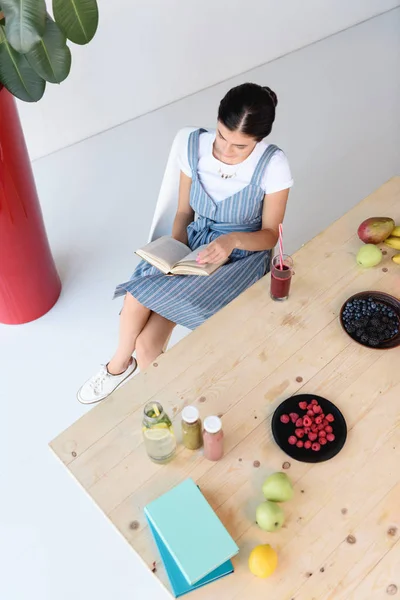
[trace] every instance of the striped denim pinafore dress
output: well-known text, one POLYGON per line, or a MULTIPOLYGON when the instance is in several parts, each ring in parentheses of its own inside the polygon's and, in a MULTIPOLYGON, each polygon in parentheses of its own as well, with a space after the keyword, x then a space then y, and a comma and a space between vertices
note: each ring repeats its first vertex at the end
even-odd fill
MULTIPOLYGON (((166 276, 157 269, 144 261, 140 262, 129 281, 118 285, 115 291, 114 298, 129 292, 143 305, 171 321, 193 330, 229 303, 245 290, 259 280, 269 270, 271 251, 252 252, 235 248, 228 262, 210 276, 166 276)), ((192 181, 190 195, 190 204, 196 215, 196 219, 188 227, 188 244, 192 250, 211 242, 221 235, 236 231, 245 232, 255 232, 261 229, 264 193, 261 183, 264 171, 271 158, 280 149, 274 145, 269 145, 261 157, 254 171, 250 184, 235 194, 220 201, 216 202, 207 194, 200 181, 197 170, 198 160, 199 136, 205 129, 199 129, 190 134, 188 144, 188 156, 192 174, 192 181)))

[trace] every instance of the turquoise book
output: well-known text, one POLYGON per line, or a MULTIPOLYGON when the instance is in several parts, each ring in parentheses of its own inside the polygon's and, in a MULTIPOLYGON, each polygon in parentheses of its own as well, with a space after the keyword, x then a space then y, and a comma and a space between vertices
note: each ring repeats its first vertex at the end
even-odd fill
POLYGON ((193 480, 187 479, 146 506, 144 511, 168 575, 175 597, 179 597, 184 594, 233 572, 233 567, 230 560, 240 550, 193 480))

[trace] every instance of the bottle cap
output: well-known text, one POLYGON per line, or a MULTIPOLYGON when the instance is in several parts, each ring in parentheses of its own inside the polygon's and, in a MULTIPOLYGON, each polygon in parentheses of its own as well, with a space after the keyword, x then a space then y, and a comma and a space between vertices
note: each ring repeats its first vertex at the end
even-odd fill
POLYGON ((212 434, 217 433, 222 429, 222 423, 220 418, 216 416, 208 416, 204 421, 204 427, 205 431, 212 434))
POLYGON ((189 424, 194 423, 199 419, 199 412, 197 408, 193 406, 187 406, 183 409, 182 414, 182 419, 189 424))

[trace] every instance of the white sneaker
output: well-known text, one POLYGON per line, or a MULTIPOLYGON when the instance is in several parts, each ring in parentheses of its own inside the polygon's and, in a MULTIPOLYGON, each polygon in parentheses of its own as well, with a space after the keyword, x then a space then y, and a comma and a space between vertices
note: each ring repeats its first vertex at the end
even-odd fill
POLYGON ((113 375, 109 373, 106 366, 102 365, 101 369, 93 376, 88 380, 84 384, 79 390, 77 394, 77 400, 83 404, 90 404, 100 402, 106 398, 130 377, 137 368, 137 363, 134 357, 132 358, 132 362, 124 372, 118 375, 113 375))

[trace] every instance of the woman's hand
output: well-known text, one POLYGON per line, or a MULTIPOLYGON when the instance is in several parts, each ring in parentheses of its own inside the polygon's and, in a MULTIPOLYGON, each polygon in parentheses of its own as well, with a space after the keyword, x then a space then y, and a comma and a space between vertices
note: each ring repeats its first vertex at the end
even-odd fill
POLYGON ((217 264, 222 262, 226 260, 231 254, 235 247, 233 236, 230 234, 226 234, 219 237, 208 245, 206 249, 200 252, 196 260, 200 264, 217 264))

